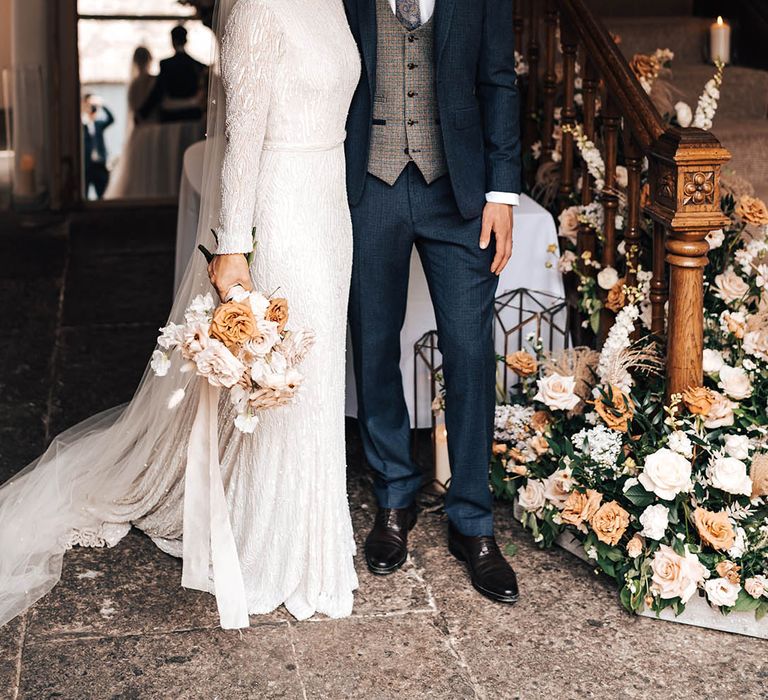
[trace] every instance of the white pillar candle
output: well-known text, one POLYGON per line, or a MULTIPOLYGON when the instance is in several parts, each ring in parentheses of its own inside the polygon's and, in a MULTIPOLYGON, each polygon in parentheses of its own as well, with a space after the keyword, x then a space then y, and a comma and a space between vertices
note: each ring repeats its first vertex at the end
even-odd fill
POLYGON ((731 27, 723 19, 720 15, 715 23, 710 26, 710 56, 713 63, 720 61, 724 64, 730 63, 731 38, 731 27))
POLYGON ((451 472, 449 455, 448 450, 448 434, 445 425, 441 423, 436 425, 434 445, 435 451, 435 475, 436 487, 439 491, 444 492, 451 477, 451 472))

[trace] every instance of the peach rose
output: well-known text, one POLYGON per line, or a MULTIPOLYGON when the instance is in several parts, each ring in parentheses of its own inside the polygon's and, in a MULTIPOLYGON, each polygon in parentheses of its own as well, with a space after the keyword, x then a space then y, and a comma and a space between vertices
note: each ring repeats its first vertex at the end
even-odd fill
POLYGON ((522 377, 532 376, 537 372, 538 364, 535 358, 529 353, 525 351, 518 351, 506 356, 505 360, 507 367, 517 374, 522 377))
POLYGON ((728 267, 723 273, 719 274, 715 277, 716 294, 726 303, 730 303, 744 299, 749 292, 750 288, 748 284, 738 275, 732 267, 728 267))
POLYGON ((210 329, 210 337, 220 340, 231 352, 236 353, 239 347, 255 336, 257 332, 255 319, 250 304, 232 301, 220 305, 214 312, 213 318, 210 329))
POLYGON ((628 541, 626 548, 627 553, 631 558, 635 558, 641 555, 643 551, 645 542, 644 538, 640 534, 636 534, 628 541))
POLYGON ((545 454, 549 451, 549 443, 547 439, 542 436, 538 435, 529 442, 531 447, 538 456, 541 456, 545 454))
POLYGON ((739 584, 741 579, 740 575, 741 567, 733 561, 725 560, 717 564, 716 571, 719 576, 727 579, 731 584, 739 584))
POLYGON ((739 339, 743 339, 745 335, 747 324, 743 314, 739 312, 724 311, 720 316, 721 323, 727 330, 729 332, 733 334, 739 339))
POLYGON ((566 500, 561 515, 562 521, 577 527, 581 525, 585 521, 590 521, 592 517, 597 511, 602 500, 602 495, 593 490, 587 490, 586 494, 576 491, 571 491, 566 500))
POLYGON ((625 432, 629 429, 629 425, 633 417, 634 413, 633 407, 628 397, 623 393, 619 387, 611 386, 609 390, 608 404, 601 397, 597 398, 594 403, 595 409, 608 427, 614 430, 625 432))
POLYGON ((694 512, 692 518, 702 542, 719 551, 727 551, 732 547, 735 541, 735 534, 734 529, 728 518, 727 512, 723 511, 716 513, 709 511, 699 507, 694 512))
POLYGON ((651 590, 662 599, 671 599, 678 598, 686 604, 695 593, 699 584, 704 581, 707 571, 695 554, 688 552, 683 556, 678 555, 673 548, 662 544, 657 551, 651 564, 652 576, 651 590))
POLYGON ((626 282, 626 278, 620 278, 608 292, 605 302, 605 307, 617 314, 626 304, 626 293, 625 288, 626 282))
POLYGON ((759 198, 743 195, 738 201, 735 208, 735 214, 746 223, 762 226, 768 224, 768 208, 764 202, 759 198))
POLYGON ((599 540, 611 546, 615 546, 619 542, 629 526, 629 513, 625 510, 615 501, 611 501, 602 505, 595 513, 590 521, 592 527, 599 540))
POLYGON ((682 400, 687 409, 693 414, 706 416, 709 412, 715 400, 713 393, 710 389, 703 387, 695 387, 691 386, 682 393, 682 400))
POLYGON ((534 431, 541 434, 547 433, 552 422, 552 418, 548 411, 542 410, 538 410, 532 416, 530 424, 534 431))
POLYGON ((283 298, 276 298, 271 300, 266 313, 266 320, 277 323, 278 327, 278 332, 282 334, 288 322, 289 317, 288 304, 287 300, 283 298))
POLYGON ((745 334, 743 348, 746 353, 768 362, 768 329, 751 330, 745 334))
POLYGON ((750 478, 752 482, 752 498, 763 496, 768 496, 768 453, 758 453, 753 457, 750 469, 750 478))
POLYGON ((720 427, 731 426, 734 422, 734 416, 733 409, 737 404, 721 393, 713 391, 712 393, 714 398, 713 402, 708 412, 705 417, 704 426, 709 429, 714 429, 720 427))
POLYGON ((503 443, 494 442, 492 448, 492 453, 496 456, 500 456, 506 454, 508 447, 503 443))
POLYGON ((632 70, 639 79, 654 79, 658 76, 660 65, 654 56, 643 54, 635 54, 630 62, 630 66, 632 70))

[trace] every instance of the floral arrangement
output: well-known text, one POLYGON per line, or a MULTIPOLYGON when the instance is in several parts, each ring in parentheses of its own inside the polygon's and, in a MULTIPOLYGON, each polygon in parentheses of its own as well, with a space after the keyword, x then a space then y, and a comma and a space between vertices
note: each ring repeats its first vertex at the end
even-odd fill
MULTIPOLYGON (((288 301, 283 298, 272 298, 256 291, 248 292, 238 285, 230 292, 232 298, 217 306, 211 293, 196 296, 186 311, 183 325, 172 323, 161 329, 150 366, 157 376, 166 376, 171 369, 173 356, 178 355, 182 363, 180 369, 184 373, 193 371, 213 386, 227 389, 235 412, 234 426, 243 433, 253 433, 259 421, 257 414, 263 410, 287 404, 294 399, 303 381, 299 367, 314 344, 315 334, 309 329, 286 330, 289 319, 288 301)), ((186 395, 181 389, 173 393, 169 401, 169 409, 177 406, 186 395)), ((203 245, 199 248, 209 262, 213 256, 203 245)), ((254 257, 252 252, 246 257, 250 263, 254 257)))
POLYGON ((516 500, 522 512, 522 521, 542 546, 550 546, 566 532, 580 542, 587 558, 619 584, 621 601, 629 611, 672 609, 679 614, 697 594, 722 612, 753 611, 759 619, 768 612, 768 265, 768 207, 748 193, 735 197, 729 192, 721 202, 730 225, 710 234, 710 261, 705 273, 705 384, 666 399, 659 355, 653 338, 647 332, 635 340, 647 293, 641 288, 626 288, 613 326, 600 353, 582 347, 547 355, 540 346, 505 357, 506 365, 521 378, 516 392, 497 408, 490 486, 499 497, 516 500))

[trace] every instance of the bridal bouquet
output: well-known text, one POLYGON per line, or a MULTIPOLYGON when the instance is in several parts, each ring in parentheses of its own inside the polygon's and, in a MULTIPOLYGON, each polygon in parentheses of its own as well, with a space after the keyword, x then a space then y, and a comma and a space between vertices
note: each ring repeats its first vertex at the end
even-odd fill
MULTIPOLYGON (((172 357, 177 354, 183 362, 181 372, 193 371, 213 386, 229 390, 229 398, 236 411, 235 427, 243 433, 252 433, 258 423, 258 411, 292 402, 304 379, 298 368, 314 343, 314 333, 309 329, 285 330, 289 316, 287 299, 269 298, 257 291, 248 292, 236 286, 234 297, 217 306, 211 293, 196 296, 185 313, 185 323, 171 324, 161 329, 157 349, 153 355, 151 366, 157 376, 166 376, 172 364, 172 357)), ((172 409, 184 398, 183 389, 173 393, 169 405, 172 409)))

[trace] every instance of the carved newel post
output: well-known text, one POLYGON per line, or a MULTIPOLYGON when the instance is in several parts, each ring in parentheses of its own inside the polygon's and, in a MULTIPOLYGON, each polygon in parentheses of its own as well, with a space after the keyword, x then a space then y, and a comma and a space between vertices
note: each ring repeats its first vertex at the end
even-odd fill
POLYGON ((730 159, 730 154, 711 133, 696 129, 669 128, 659 139, 650 152, 650 200, 645 212, 667 229, 666 246, 666 261, 669 266, 669 307, 667 331, 667 395, 681 392, 690 386, 700 386, 703 382, 702 358, 703 352, 703 271, 707 264, 709 248, 706 238, 708 232, 723 227, 727 220, 720 208, 720 166, 730 159))

